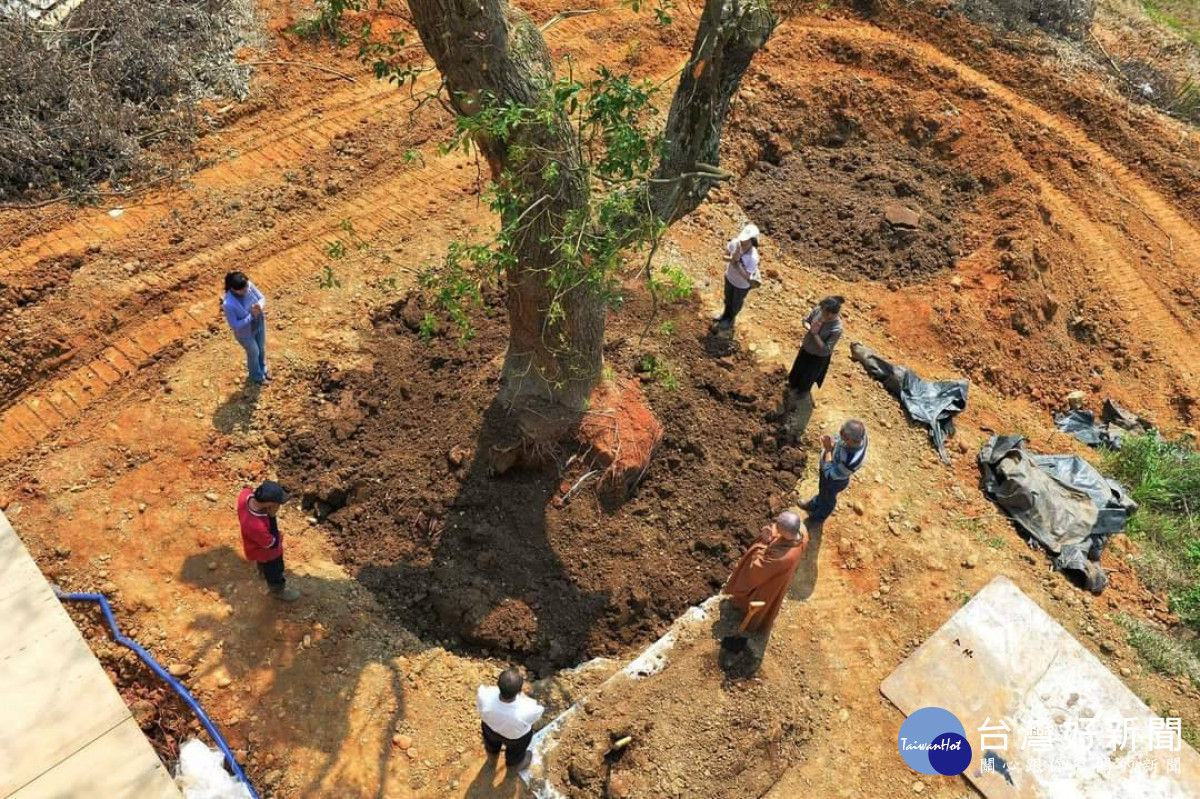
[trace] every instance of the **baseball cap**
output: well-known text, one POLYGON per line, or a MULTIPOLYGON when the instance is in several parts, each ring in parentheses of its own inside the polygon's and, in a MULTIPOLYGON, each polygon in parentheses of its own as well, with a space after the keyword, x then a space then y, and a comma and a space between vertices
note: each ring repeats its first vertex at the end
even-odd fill
POLYGON ((280 484, 274 481, 266 480, 254 492, 254 498, 260 502, 277 503, 282 504, 286 502, 287 496, 286 492, 280 484))

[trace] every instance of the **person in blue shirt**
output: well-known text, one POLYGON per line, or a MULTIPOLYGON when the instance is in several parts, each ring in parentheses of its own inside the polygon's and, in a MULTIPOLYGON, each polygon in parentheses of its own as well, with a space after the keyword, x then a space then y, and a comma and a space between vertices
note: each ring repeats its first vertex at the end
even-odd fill
POLYGON ((865 427, 861 421, 849 420, 842 425, 837 442, 829 435, 822 436, 823 450, 819 468, 819 486, 817 495, 799 506, 808 513, 808 524, 820 525, 834 512, 838 494, 849 486, 851 476, 865 464, 868 442, 865 427))
POLYGON ((226 273, 224 284, 225 292, 223 303, 224 315, 238 342, 246 352, 249 379, 256 384, 263 384, 271 379, 266 366, 265 338, 266 334, 265 309, 266 303, 264 296, 241 271, 226 273))

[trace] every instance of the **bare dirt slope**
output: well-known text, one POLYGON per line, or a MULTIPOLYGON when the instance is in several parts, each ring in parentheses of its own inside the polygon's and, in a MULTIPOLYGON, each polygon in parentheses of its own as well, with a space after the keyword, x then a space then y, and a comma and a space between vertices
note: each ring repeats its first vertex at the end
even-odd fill
MULTIPOLYGON (((878 695, 878 683, 905 654, 995 573, 1007 574, 1093 649, 1111 638, 1103 655, 1154 708, 1200 726, 1200 694, 1138 668, 1111 617, 1119 610, 1169 624, 1164 601, 1142 590, 1116 551, 1107 555, 1113 583, 1101 599, 1076 593, 1025 548, 977 491, 973 452, 990 429, 1025 432, 1038 448, 1075 451, 1074 442, 1049 432, 1049 411, 1074 387, 1149 412, 1165 427, 1196 426, 1199 237, 1197 135, 1140 107, 1033 48, 989 47, 989 34, 955 17, 941 21, 918 9, 868 21, 837 15, 791 19, 758 61, 736 107, 726 159, 747 175, 674 230, 663 255, 698 277, 703 303, 715 308, 719 284, 714 251, 751 213, 763 229, 768 286, 752 295, 741 326, 735 370, 759 369, 756 385, 791 360, 802 315, 826 292, 848 296, 847 335, 931 376, 968 375, 973 383, 953 465, 944 468, 886 395, 840 352, 821 397, 812 432, 855 414, 872 427, 872 462, 838 515, 829 524, 806 579, 816 588, 785 607, 772 646, 798 668, 767 667, 764 679, 803 681, 812 733, 790 737, 774 796, 890 796, 909 789, 913 776, 894 754, 900 714, 878 695), (850 273, 843 260, 872 241, 897 256, 921 242, 863 222, 896 201, 955 234, 955 253, 910 274, 850 273), (784 191, 800 167, 822 176, 800 209, 851 198, 849 217, 827 216, 815 245, 784 191)), ((163 658, 193 665, 188 679, 270 796, 513 796, 517 786, 481 767, 471 693, 498 668, 421 613, 401 619, 355 578, 360 568, 338 540, 359 531, 310 523, 291 506, 284 513, 289 563, 306 598, 295 607, 272 607, 239 552, 232 504, 240 486, 276 472, 296 430, 318 423, 312 379, 326 363, 343 372, 375 369, 379 342, 374 315, 399 300, 417 268, 472 225, 488 226, 473 162, 436 153, 450 120, 432 103, 413 113, 405 98, 356 71, 357 83, 280 68, 261 77, 259 105, 232 111, 227 129, 202 143, 213 161, 184 188, 146 196, 117 213, 56 207, 0 217, 0 325, 6 344, 0 370, 0 502, 44 569, 65 587, 108 591, 131 633, 163 658), (222 273, 244 268, 271 299, 270 347, 277 380, 261 393, 243 391, 241 353, 221 327, 216 299, 222 273)), ((560 22, 548 31, 556 53, 666 79, 686 56, 689 21, 662 33, 626 11, 609 10, 560 22)), ((716 642, 701 641, 658 694, 691 703, 721 690, 707 664, 716 642)), ((765 763, 773 756, 748 737, 697 736, 720 762, 765 763)), ((683 759, 705 756, 661 738, 639 756, 673 778, 647 793, 669 795, 683 759)), ((696 779, 682 796, 755 795, 765 788, 749 775, 712 784, 696 779)), ((685 358, 685 376, 712 366, 692 343, 675 347, 657 333, 650 338, 665 358, 685 358)), ((281 57, 330 59, 328 51, 280 39, 281 57)), ((560 705, 579 695, 590 681, 565 678, 551 686, 560 705)), ((429 452, 420 426, 396 432, 394 446, 429 452)), ((956 796, 969 790, 960 779, 926 786, 933 795, 956 796)), ((668 621, 637 619, 639 644, 668 621)), ((472 352, 481 375, 500 351, 472 352)), ((698 324, 679 324, 676 335, 701 336, 698 324)), ((745 461, 765 458, 751 439, 745 461)), ((292 21, 276 8, 274 31, 292 21)), ((542 21, 559 9, 536 6, 542 21)), ((688 739, 687 712, 676 733, 688 739)))

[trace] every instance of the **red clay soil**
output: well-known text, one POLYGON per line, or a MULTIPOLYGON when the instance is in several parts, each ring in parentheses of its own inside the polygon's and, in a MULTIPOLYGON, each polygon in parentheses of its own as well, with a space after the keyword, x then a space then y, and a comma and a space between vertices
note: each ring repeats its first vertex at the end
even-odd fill
POLYGON ((736 345, 722 358, 707 354, 721 351, 689 304, 668 315, 675 323, 674 335, 638 343, 649 305, 636 291, 610 323, 606 359, 618 373, 631 373, 642 356, 651 352, 672 372, 677 389, 646 375, 645 395, 664 428, 661 448, 633 496, 618 508, 597 491, 599 478, 571 444, 547 455, 541 467, 517 468, 494 478, 484 453, 513 443, 513 420, 493 402, 507 327, 500 298, 492 294, 474 320, 477 336, 466 346, 440 335, 424 341, 403 301, 376 322, 372 370, 324 373, 315 377, 310 426, 289 433, 279 473, 326 527, 342 559, 395 619, 427 638, 448 640, 473 652, 521 660, 539 674, 601 655, 624 654, 659 635, 682 610, 712 595, 722 585, 737 554, 800 472, 805 456, 782 443, 767 422, 782 383, 781 376, 765 376, 736 345), (567 502, 562 499, 583 479, 567 502))
MULTIPOLYGON (((1200 157, 1200 138, 1180 134, 1180 128, 1146 106, 1130 104, 1120 91, 1121 83, 1112 76, 1107 58, 1088 41, 1066 62, 1053 37, 1036 30, 1026 37, 1014 36, 1006 31, 979 26, 940 0, 911 4, 887 0, 876 5, 880 12, 871 17, 873 24, 899 35, 932 44, 944 53, 1014 89, 1038 107, 1067 117, 1123 164, 1194 215, 1200 215, 1200 194, 1195 189, 1197 177, 1195 165, 1200 157)), ((861 51, 851 63, 860 64, 861 51)), ((897 71, 896 78, 910 79, 897 71)))
MULTIPOLYGON (((613 495, 616 500, 628 495, 644 477, 662 440, 663 428, 645 402, 643 394, 636 383, 616 378, 604 381, 593 390, 588 403, 589 410, 579 422, 577 438, 585 456, 585 463, 601 473, 598 478, 600 488, 613 495)), ((563 485, 563 497, 570 495, 571 487, 563 485)))
MULTIPOLYGON (((188 738, 199 737, 207 743, 207 736, 191 708, 131 650, 114 642, 98 611, 66 603, 65 607, 73 618, 160 759, 172 773, 179 758, 179 748, 188 738)), ((123 629, 126 635, 132 635, 130 629, 123 629)))

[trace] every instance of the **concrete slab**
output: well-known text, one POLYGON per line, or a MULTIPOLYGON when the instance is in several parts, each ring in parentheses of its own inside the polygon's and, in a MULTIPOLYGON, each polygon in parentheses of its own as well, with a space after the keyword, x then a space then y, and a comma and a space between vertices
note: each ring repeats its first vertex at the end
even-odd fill
POLYGON ((923 707, 940 707, 955 714, 964 726, 974 757, 965 775, 987 799, 1077 798, 1082 799, 1182 799, 1200 796, 1200 756, 1174 733, 1104 665, 1007 578, 997 577, 954 615, 884 681, 880 689, 906 716, 923 707), (984 771, 985 759, 991 758, 994 771, 984 771))

